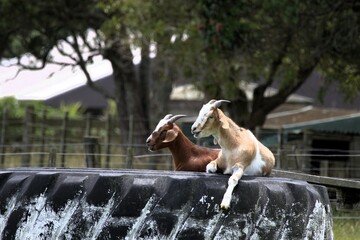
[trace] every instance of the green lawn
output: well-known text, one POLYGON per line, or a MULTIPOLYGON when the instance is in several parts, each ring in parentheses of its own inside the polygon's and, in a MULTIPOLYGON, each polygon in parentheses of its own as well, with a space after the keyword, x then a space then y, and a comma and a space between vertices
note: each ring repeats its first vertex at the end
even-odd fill
POLYGON ((332 216, 333 214, 333 229, 334 239, 337 240, 359 240, 360 238, 360 211, 339 212, 333 209, 332 216))

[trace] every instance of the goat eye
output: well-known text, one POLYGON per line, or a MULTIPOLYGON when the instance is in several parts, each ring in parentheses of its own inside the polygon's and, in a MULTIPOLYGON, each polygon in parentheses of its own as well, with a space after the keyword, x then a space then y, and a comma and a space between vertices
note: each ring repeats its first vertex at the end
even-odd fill
POLYGON ((166 135, 167 130, 164 130, 159 134, 163 136, 165 133, 166 135))

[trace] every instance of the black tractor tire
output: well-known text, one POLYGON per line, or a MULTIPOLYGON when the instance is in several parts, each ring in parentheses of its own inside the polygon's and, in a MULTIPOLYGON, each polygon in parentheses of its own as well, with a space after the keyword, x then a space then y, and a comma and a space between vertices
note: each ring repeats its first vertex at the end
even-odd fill
POLYGON ((228 175, 200 173, 161 171, 135 170, 73 169, 45 169, 23 168, 0 171, 0 233, 1 239, 123 239, 222 239, 333 239, 330 205, 327 191, 325 187, 301 181, 274 177, 243 177, 234 191, 229 211, 220 210, 220 203, 227 186, 228 175))

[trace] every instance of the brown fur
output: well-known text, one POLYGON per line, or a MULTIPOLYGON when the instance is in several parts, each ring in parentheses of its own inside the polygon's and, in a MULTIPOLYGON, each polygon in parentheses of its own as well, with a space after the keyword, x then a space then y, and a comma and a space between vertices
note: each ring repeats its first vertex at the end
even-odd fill
POLYGON ((150 149, 154 151, 159 150, 165 148, 169 148, 172 154, 176 172, 177 171, 192 171, 205 172, 207 164, 217 158, 220 151, 220 149, 214 149, 197 146, 188 139, 181 130, 179 126, 175 122, 170 124, 166 124, 160 128, 158 132, 153 132, 151 136, 150 141, 146 143, 150 149), (166 133, 161 134, 164 130, 166 133))
MULTIPOLYGON (((254 141, 249 141, 250 133, 245 129, 240 127, 236 124, 229 118, 219 109, 214 109, 213 113, 215 121, 214 122, 213 129, 219 129, 217 134, 219 139, 218 141, 223 150, 221 154, 217 160, 218 167, 224 170, 228 169, 235 165, 236 163, 244 169, 250 165, 256 154, 256 147, 254 141), (237 154, 228 153, 230 154, 223 153, 231 150, 232 149, 237 149, 237 154), (224 122, 228 124, 224 128, 224 122)), ((260 142, 258 140, 258 145, 261 157, 264 160, 265 164, 260 174, 266 176, 270 175, 272 169, 275 163, 275 159, 271 151, 260 142)))

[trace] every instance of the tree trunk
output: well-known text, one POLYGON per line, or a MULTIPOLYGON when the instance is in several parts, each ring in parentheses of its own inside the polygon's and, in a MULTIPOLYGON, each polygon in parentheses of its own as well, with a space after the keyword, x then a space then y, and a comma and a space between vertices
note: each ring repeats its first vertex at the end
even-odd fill
POLYGON ((231 99, 231 103, 225 106, 228 110, 230 115, 236 124, 243 127, 247 127, 249 115, 249 103, 246 94, 243 90, 239 89, 237 94, 237 98, 235 99, 231 99))
MULTIPOLYGON (((112 64, 115 89, 115 96, 119 120, 119 124, 121 131, 121 142, 124 144, 129 144, 128 139, 129 135, 128 133, 130 124, 129 121, 130 116, 133 116, 134 122, 134 132, 132 144, 144 144, 149 130, 147 119, 147 110, 142 103, 143 96, 141 91, 142 85, 136 78, 135 67, 132 61, 133 57, 129 46, 116 41, 106 52, 105 56, 112 64)), ((138 148, 141 153, 145 149, 138 148)))
POLYGON ((255 127, 260 126, 264 124, 266 120, 266 116, 270 113, 276 108, 282 104, 286 102, 287 98, 299 88, 308 78, 312 72, 316 68, 317 61, 314 61, 314 64, 304 67, 299 69, 297 73, 297 77, 295 82, 283 87, 278 90, 277 94, 269 97, 265 97, 263 93, 258 95, 256 89, 254 91, 254 96, 252 108, 251 113, 248 119, 247 123, 247 127, 251 129, 255 129, 255 127))
POLYGON ((176 72, 172 64, 167 61, 163 61, 159 58, 154 58, 150 60, 149 71, 149 95, 151 100, 148 105, 151 113, 149 116, 150 124, 153 128, 157 124, 159 120, 163 118, 168 113, 175 114, 169 107, 169 103, 172 89, 172 84, 176 78, 176 72))

